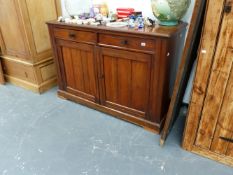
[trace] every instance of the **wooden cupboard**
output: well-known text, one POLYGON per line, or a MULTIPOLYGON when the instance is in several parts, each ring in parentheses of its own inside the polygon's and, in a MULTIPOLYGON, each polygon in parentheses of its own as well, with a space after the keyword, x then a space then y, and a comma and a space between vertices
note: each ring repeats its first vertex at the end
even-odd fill
POLYGON ((37 92, 42 92, 56 84, 56 73, 50 44, 48 31, 45 22, 49 20, 56 20, 60 13, 60 9, 59 2, 55 0, 38 1, 34 0, 0 0, 0 46, 2 54, 0 55, 2 60, 3 70, 6 80, 12 83, 37 92))
POLYGON ((169 28, 157 26, 153 28, 149 28, 139 31, 133 29, 123 28, 118 29, 102 26, 74 25, 56 22, 49 22, 48 24, 58 72, 58 80, 59 86, 58 95, 63 98, 69 99, 107 113, 127 121, 134 123, 157 133, 161 130, 169 101, 169 88, 170 68, 172 60, 177 59, 185 34, 186 28, 186 24, 182 22, 179 26, 169 28))
POLYGON ((192 97, 187 120, 184 138, 183 147, 190 151, 227 164, 233 166, 233 92, 233 23, 233 12, 231 8, 233 4, 233 0, 222 1, 224 0, 216 0, 212 1, 209 1, 208 4, 205 22, 199 54, 197 70, 193 90, 192 97))

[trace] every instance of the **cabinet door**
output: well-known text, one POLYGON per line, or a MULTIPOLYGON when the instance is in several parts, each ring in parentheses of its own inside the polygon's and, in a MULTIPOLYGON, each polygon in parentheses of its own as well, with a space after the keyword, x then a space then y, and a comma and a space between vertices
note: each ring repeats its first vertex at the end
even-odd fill
POLYGON ((68 42, 60 40, 57 40, 58 44, 59 60, 61 66, 60 67, 61 71, 64 76, 62 78, 62 82, 65 82, 64 86, 65 90, 66 91, 86 100, 92 101, 93 102, 97 102, 99 98, 97 87, 96 60, 94 54, 94 46, 86 44, 68 42))
MULTIPOLYGON (((33 37, 33 41, 34 41, 32 45, 35 45, 35 49, 33 46, 34 52, 35 55, 51 50, 51 46, 49 40, 49 36, 47 28, 45 22, 48 21, 56 20, 58 15, 56 7, 57 8, 56 0, 37 1, 27 0, 25 1, 27 9, 26 7, 26 9, 28 13, 28 23, 30 23, 30 33, 31 31, 33 37)), ((20 5, 23 6, 23 3, 20 5)))
POLYGON ((17 1, 9 0, 0 0, 0 41, 0 45, 2 45, 3 54, 6 55, 10 55, 23 58, 28 58, 29 56, 29 51, 27 47, 25 31, 24 30, 23 24, 17 1))
MULTIPOLYGON (((218 118, 210 149, 214 152, 221 154, 225 154, 231 156, 233 159, 233 92, 233 70, 232 67, 229 76, 229 82, 228 80, 222 103, 222 104, 218 118)), ((233 50, 229 50, 225 58, 233 61, 233 50)))
POLYGON ((203 109, 199 128, 196 141, 196 145, 202 148, 206 149, 210 149, 210 150, 219 154, 228 155, 233 157, 233 92, 233 50, 228 49, 225 57, 224 58, 222 65, 218 65, 213 72, 211 77, 209 86, 208 91, 203 109), (222 71, 218 68, 223 68, 222 71))
POLYGON ((100 59, 101 71, 100 71, 102 79, 101 83, 102 95, 102 104, 106 106, 132 115, 138 117, 142 118, 146 117, 147 109, 148 108, 149 96, 151 61, 152 56, 148 54, 130 52, 121 50, 105 48, 101 48, 100 59))

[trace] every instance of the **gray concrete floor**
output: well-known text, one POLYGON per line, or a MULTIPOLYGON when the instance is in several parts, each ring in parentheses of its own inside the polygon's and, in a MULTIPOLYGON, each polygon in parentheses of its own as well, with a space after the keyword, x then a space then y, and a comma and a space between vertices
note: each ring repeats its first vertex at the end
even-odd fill
POLYGON ((161 175, 159 174, 172 175, 233 175, 233 169, 226 166, 182 150, 180 146, 183 124, 183 119, 177 123, 168 139, 166 146, 162 148, 158 145, 159 141, 159 136, 146 131, 139 127, 77 104, 57 98, 56 93, 56 88, 42 95, 36 94, 11 85, 0 86, 0 174, 5 175, 161 175))

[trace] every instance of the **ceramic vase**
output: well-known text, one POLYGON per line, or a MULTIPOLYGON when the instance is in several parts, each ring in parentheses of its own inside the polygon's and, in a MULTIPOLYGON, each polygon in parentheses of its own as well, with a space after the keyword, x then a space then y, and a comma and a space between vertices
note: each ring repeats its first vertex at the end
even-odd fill
POLYGON ((178 24, 179 20, 183 19, 182 18, 185 14, 190 5, 191 1, 192 0, 151 0, 151 4, 153 13, 156 18, 158 19, 160 25, 169 26, 173 26, 178 24))

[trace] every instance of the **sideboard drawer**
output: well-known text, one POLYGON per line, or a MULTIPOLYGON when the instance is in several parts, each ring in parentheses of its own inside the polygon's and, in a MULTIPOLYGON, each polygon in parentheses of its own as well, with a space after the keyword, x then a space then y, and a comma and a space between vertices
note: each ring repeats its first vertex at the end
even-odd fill
POLYGON ((84 31, 80 31, 64 29, 55 28, 54 31, 54 36, 57 38, 61 39, 74 41, 81 42, 85 42, 96 43, 97 39, 96 34, 92 32, 84 31))
POLYGON ((100 34, 99 37, 99 43, 101 44, 113 46, 122 47, 128 48, 141 50, 148 51, 154 51, 155 49, 155 44, 154 40, 150 39, 145 39, 133 37, 128 37, 116 35, 100 34))

